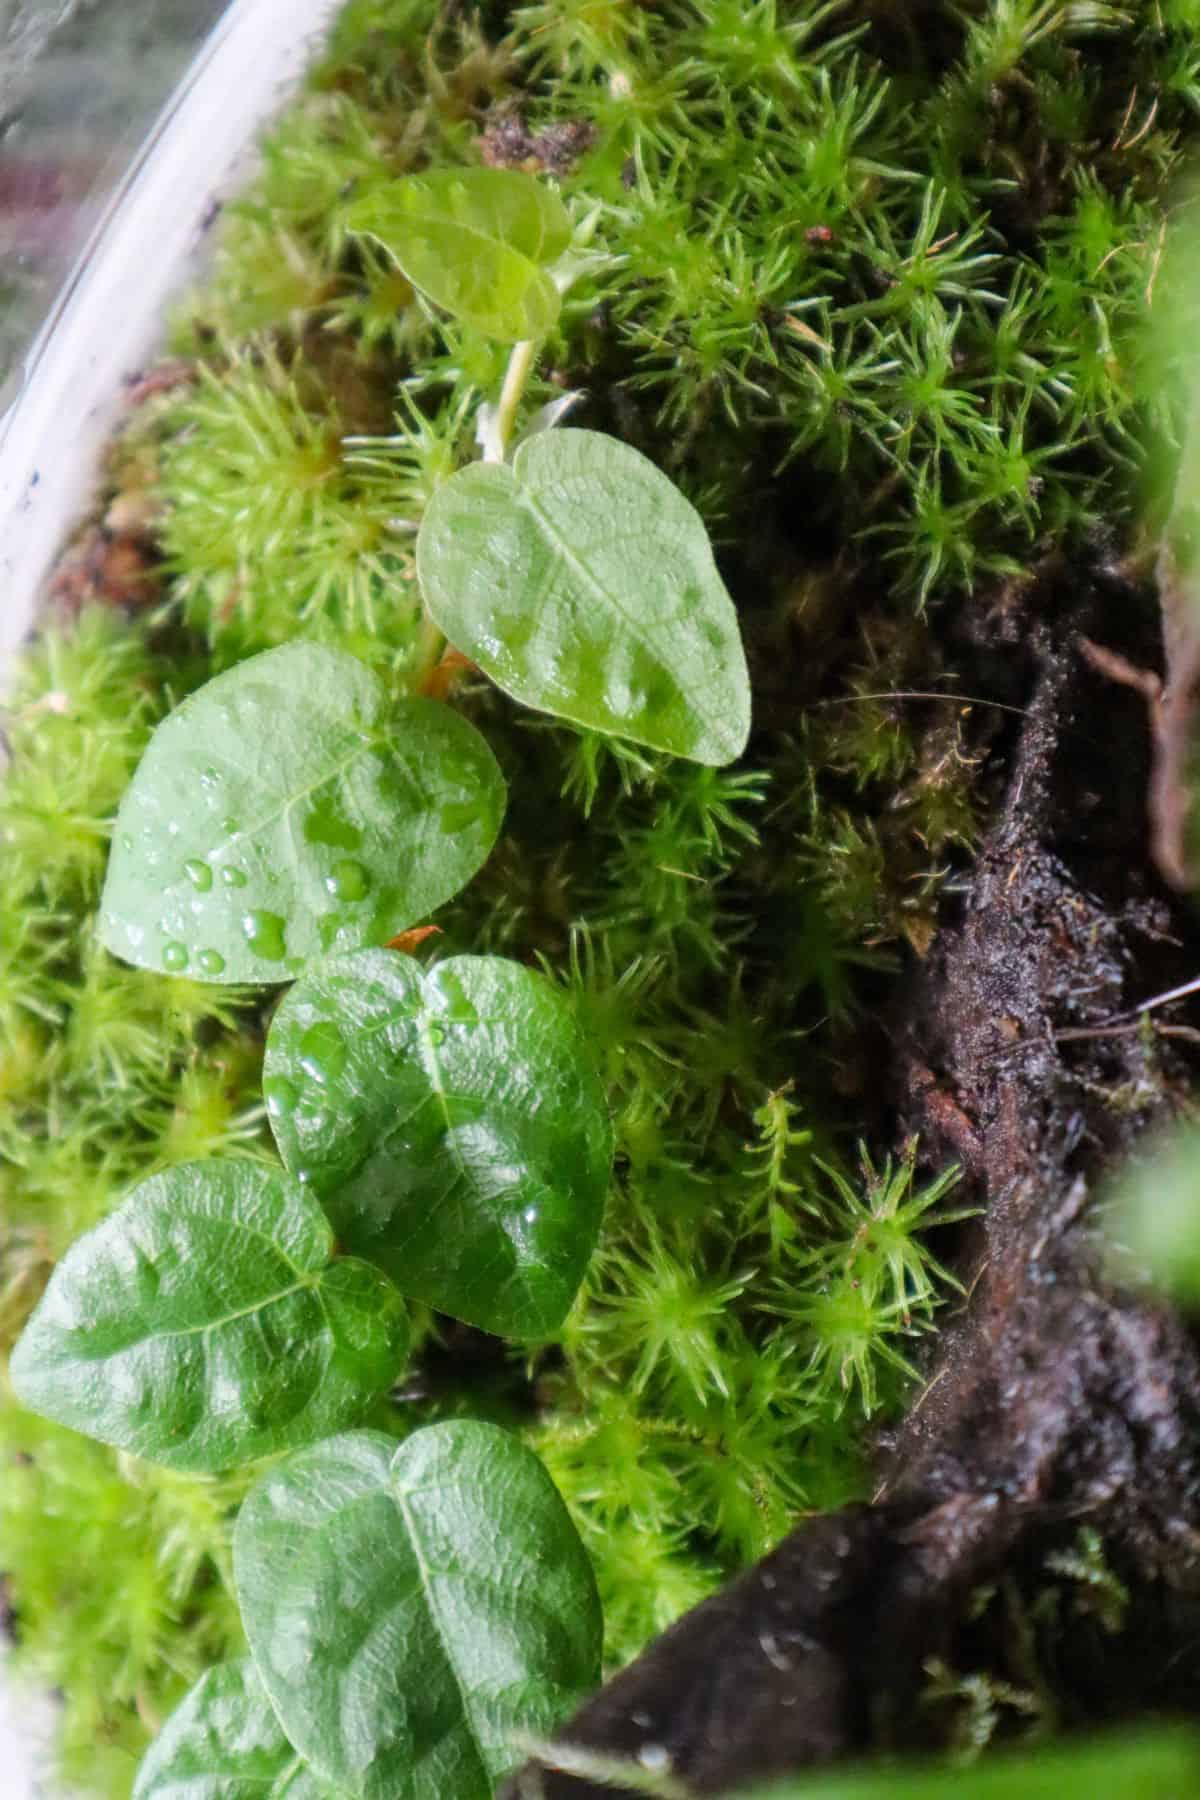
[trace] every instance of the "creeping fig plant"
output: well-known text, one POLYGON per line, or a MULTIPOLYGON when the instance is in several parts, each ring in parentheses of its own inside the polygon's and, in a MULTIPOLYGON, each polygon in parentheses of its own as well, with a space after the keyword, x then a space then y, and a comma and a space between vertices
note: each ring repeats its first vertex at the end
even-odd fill
MULTIPOLYGON (((482 737, 446 703, 400 693, 344 652, 300 642, 263 653, 216 677, 158 726, 119 810, 100 916, 104 943, 133 964, 219 983, 300 981, 280 1005, 269 1034, 264 1095, 288 1175, 226 1160, 193 1163, 152 1178, 61 1261, 12 1358, 17 1395, 48 1415, 169 1466, 213 1471, 300 1443, 314 1446, 260 1482, 237 1527, 236 1581, 254 1661, 205 1678, 142 1776, 141 1794, 165 1794, 190 1756, 212 1781, 252 1775, 319 1794, 322 1781, 361 1799, 482 1800, 515 1758, 514 1729, 551 1730, 598 1675, 600 1624, 591 1569, 565 1509, 533 1453, 488 1425, 435 1426, 401 1447, 368 1435, 316 1439, 358 1419, 397 1372, 406 1336, 400 1292, 490 1330, 540 1337, 562 1324, 595 1244, 612 1155, 612 1130, 587 1043, 563 999, 540 974, 498 957, 451 957, 426 974, 386 943, 464 887, 493 846, 504 809, 504 781, 482 737), (294 1763, 264 1717, 259 1681, 302 1763, 294 1763), (357 1248, 384 1269, 340 1254, 357 1248)), ((595 433, 548 433, 504 463, 460 471, 433 499, 417 547, 433 654, 438 632, 538 708, 711 764, 735 758, 749 733, 748 679, 736 623, 697 514, 645 457, 595 433)), ((540 334, 558 313, 552 269, 571 238, 562 203, 524 175, 480 171, 404 182, 363 212, 415 283, 477 325, 518 342, 488 443, 499 456, 540 334)))

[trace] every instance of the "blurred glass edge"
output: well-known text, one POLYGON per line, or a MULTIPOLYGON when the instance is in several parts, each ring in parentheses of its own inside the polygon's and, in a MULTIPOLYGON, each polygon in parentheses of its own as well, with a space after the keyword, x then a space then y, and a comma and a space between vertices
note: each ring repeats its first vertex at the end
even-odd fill
POLYGON ((165 307, 197 272, 208 227, 218 207, 242 185, 252 163, 257 138, 299 80, 341 0, 233 0, 198 52, 101 213, 37 335, 0 390, 0 686, 11 654, 28 634, 47 577, 64 542, 85 513, 94 487, 100 455, 122 411, 123 383, 152 357, 161 340, 165 307))
POLYGON ((0 377, 4 377, 29 346, 97 220, 167 100, 228 4, 228 0, 0 0, 0 377))

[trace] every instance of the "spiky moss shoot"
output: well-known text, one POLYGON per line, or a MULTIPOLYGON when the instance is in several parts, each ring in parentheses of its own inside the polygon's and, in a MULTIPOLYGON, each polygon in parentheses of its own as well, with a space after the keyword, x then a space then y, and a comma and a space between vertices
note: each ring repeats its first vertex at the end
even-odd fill
MULTIPOLYGON (((3 788, 2 863, 6 920, 20 920, 17 891, 37 888, 44 897, 43 915, 59 903, 68 908, 94 892, 102 875, 107 849, 109 816, 129 778, 162 705, 145 639, 99 607, 93 608, 68 628, 47 630, 21 676, 6 712, 5 732, 15 771, 3 788)), ((63 916, 63 930, 69 930, 73 921, 63 916)))
POLYGON ((203 1669, 241 1643, 240 1626, 228 1576, 228 1519, 249 1482, 245 1476, 221 1480, 186 1479, 142 1465, 9 1407, 0 1410, 0 1535, 9 1567, 15 1554, 21 1566, 10 1590, 20 1633, 17 1673, 64 1693, 58 1777, 70 1792, 127 1794, 145 1738, 203 1669))
POLYGON ((818 1161, 817 1167, 828 1183, 828 1241, 787 1246, 779 1261, 784 1273, 771 1305, 785 1322, 788 1341, 809 1358, 809 1367, 826 1400, 839 1404, 856 1393, 865 1412, 873 1412, 879 1400, 877 1377, 883 1368, 914 1376, 913 1364, 901 1351, 899 1340, 913 1339, 930 1327, 933 1308, 958 1282, 938 1261, 918 1233, 936 1226, 953 1224, 971 1215, 972 1208, 947 1209, 940 1203, 960 1175, 953 1167, 921 1187, 913 1182, 918 1143, 910 1139, 896 1164, 891 1159, 877 1172, 864 1145, 859 1147, 861 1192, 838 1170, 818 1161))
POLYGON ((953 1167, 921 1187, 913 1181, 918 1142, 910 1138, 895 1164, 890 1157, 880 1172, 875 1169, 865 1146, 860 1146, 861 1193, 836 1169, 820 1165, 835 1192, 836 1224, 841 1240, 810 1253, 813 1263, 827 1270, 840 1264, 869 1298, 881 1303, 898 1302, 912 1309, 926 1310, 945 1286, 959 1286, 955 1278, 941 1265, 917 1233, 972 1216, 974 1208, 948 1209, 939 1204, 958 1179, 960 1171, 953 1167))
POLYGON ((737 1348, 738 1326, 732 1303, 746 1290, 749 1272, 724 1279, 700 1274, 683 1244, 668 1245, 652 1230, 643 1246, 599 1251, 589 1278, 590 1304, 584 1304, 579 1325, 566 1336, 567 1350, 618 1374, 623 1361, 630 1365, 624 1371, 633 1394, 641 1396, 657 1375, 658 1383, 679 1384, 701 1400, 712 1394, 728 1397, 727 1364, 737 1348))
POLYGON ((327 411, 331 396, 323 391, 317 411, 304 404, 297 377, 270 347, 234 349, 220 373, 201 367, 195 387, 167 417, 160 469, 166 512, 162 539, 169 566, 176 572, 174 599, 229 660, 281 642, 303 629, 320 631, 335 618, 338 641, 355 643, 377 660, 414 637, 418 606, 410 548, 392 522, 397 498, 374 483, 356 479, 343 454, 343 423, 327 411))
MULTIPOLYGON (((504 349, 435 316, 380 254, 346 235, 346 213, 373 184, 409 170, 503 155, 499 109, 573 147, 552 170, 576 216, 594 213, 593 266, 570 293, 521 415, 568 388, 586 390, 576 422, 613 432, 655 457, 703 511, 740 609, 754 674, 756 734, 745 768, 701 771, 534 718, 470 678, 454 694, 492 742, 511 786, 503 837, 481 875, 440 920, 446 951, 497 951, 539 964, 568 991, 593 1039, 617 1126, 618 1160, 601 1253, 559 1343, 519 1349, 532 1375, 516 1408, 512 1359, 454 1360, 448 1327, 437 1396, 415 1385, 370 1421, 399 1434, 438 1409, 519 1417, 565 1493, 598 1567, 611 1666, 779 1536, 797 1515, 863 1491, 862 1415, 898 1395, 939 1281, 920 1233, 949 1214, 909 1158, 853 1170, 853 1140, 888 1128, 872 1096, 874 1037, 890 970, 928 948, 943 882, 965 862, 986 806, 976 778, 995 720, 962 692, 934 627, 970 587, 1021 574, 1051 546, 1078 553, 1098 526, 1120 531, 1137 489, 1141 413, 1161 407, 1137 333, 1158 277, 1164 189, 1200 113, 1200 10, 1192 0, 1136 0, 1126 8, 1035 0, 904 10, 721 0, 579 0, 488 11, 490 35, 426 0, 350 0, 307 89, 266 141, 261 175, 220 225, 213 272, 173 328, 192 377, 130 425, 115 461, 164 547, 163 603, 132 621, 97 608, 42 642, 12 710, 13 767, 0 796, 0 1324, 11 1341, 64 1246, 154 1167, 219 1151, 263 1155, 258 999, 135 975, 96 950, 91 927, 112 813, 153 723, 209 673, 288 636, 314 634, 368 658, 404 687, 416 657, 412 537, 432 489, 471 454, 474 416, 501 376, 504 349)), ((4 1548, 25 1661, 66 1691, 68 1763, 83 1789, 123 1797, 139 1744, 190 1677, 240 1642, 222 1575, 234 1485, 170 1478, 5 1409, 4 1548), (63 1519, 79 1554, 63 1563, 63 1519)))

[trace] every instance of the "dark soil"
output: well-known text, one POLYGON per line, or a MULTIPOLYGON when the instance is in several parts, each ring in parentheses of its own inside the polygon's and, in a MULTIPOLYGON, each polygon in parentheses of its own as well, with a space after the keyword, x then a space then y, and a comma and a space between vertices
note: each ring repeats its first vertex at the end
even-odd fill
MULTIPOLYGON (((1002 781, 993 824, 955 907, 909 986, 889 1036, 894 1111, 933 1162, 962 1161, 981 1211, 953 1250, 970 1298, 940 1335, 923 1392, 880 1456, 875 1501, 805 1522, 766 1561, 686 1617, 582 1709, 563 1736, 568 1742, 668 1772, 697 1794, 713 1794, 815 1763, 899 1748, 937 1749, 962 1738, 964 1708, 944 1670, 986 1678, 1000 1714, 1024 1730, 1200 1707, 1200 1361, 1187 1323, 1115 1273, 1101 1236, 1096 1194, 1145 1133, 1181 1110, 1193 1081, 1196 1037, 1165 1012, 1135 1023, 1130 1008, 1197 971, 1197 925, 1152 868, 1145 812, 1151 751, 1145 704, 1131 687, 1108 679, 1080 642, 1100 643, 1142 669, 1162 660, 1144 625, 1153 608, 1112 569, 1079 574, 1057 567, 1026 591, 994 595, 955 626, 975 671, 1025 706, 1010 744, 992 755, 1002 781), (1082 1527, 1097 1535, 1090 1581, 1075 1566, 1082 1527)), ((627 1792, 562 1772, 524 1772, 518 1790, 547 1798, 627 1792)))

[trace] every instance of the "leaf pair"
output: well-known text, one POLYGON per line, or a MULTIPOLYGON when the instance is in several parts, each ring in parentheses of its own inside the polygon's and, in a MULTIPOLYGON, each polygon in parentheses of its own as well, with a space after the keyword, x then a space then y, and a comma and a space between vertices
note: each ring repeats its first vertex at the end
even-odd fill
MULTIPOLYGON (((380 680, 349 655, 302 642, 263 654, 217 677, 181 705, 156 731, 119 811, 100 915, 101 938, 114 953, 140 966, 222 983, 287 981, 321 955, 385 942, 444 903, 470 880, 495 843, 505 804, 504 781, 483 739, 451 709, 417 697, 392 704, 380 680)), ((633 448, 596 432, 558 429, 529 439, 509 464, 487 462, 463 468, 432 495, 417 540, 417 571, 427 611, 448 639, 516 699, 555 716, 716 766, 739 756, 749 733, 749 682, 736 619, 699 515, 663 473, 633 448)), ((557 291, 545 267, 565 252, 571 229, 562 205, 547 188, 510 170, 431 171, 368 195, 353 218, 358 228, 381 237, 418 287, 500 336, 540 337, 557 316, 557 291)))
POLYGON ((520 1759, 512 1738, 518 1730, 548 1736, 598 1677, 601 1624, 594 1576, 566 1509, 538 1459, 512 1436, 486 1424, 454 1421, 420 1430, 399 1447, 377 1433, 353 1433, 314 1446, 265 1476, 241 1508, 234 1539, 235 1581, 254 1661, 231 1664, 204 1677, 169 1721, 139 1773, 136 1800, 239 1800, 253 1792, 284 1800, 490 1800, 496 1781, 520 1759))
POLYGON ((424 972, 406 956, 380 950, 328 960, 290 992, 277 1012, 268 1037, 265 1092, 288 1175, 239 1161, 183 1164, 143 1183, 110 1218, 68 1250, 13 1354, 11 1379, 23 1403, 78 1430, 173 1467, 215 1471, 353 1424, 397 1375, 407 1343, 401 1292, 444 1312, 500 1333, 542 1336, 562 1322, 599 1234, 612 1145, 604 1094, 566 1001, 543 978, 504 959, 460 957, 424 972), (372 1261, 333 1257, 334 1229, 342 1246, 372 1261))
MULTIPOLYGON (((722 765, 741 754, 749 731, 749 684, 734 608, 718 574, 702 519, 670 480, 644 456, 609 436, 587 431, 554 429, 521 444, 511 465, 489 461, 463 469, 433 494, 417 545, 418 576, 427 611, 452 644, 517 700, 555 716, 704 763, 722 765)), ((350 226, 381 243, 417 289, 487 335, 511 342, 542 339, 558 320, 559 294, 548 266, 566 254, 571 222, 554 192, 525 174, 501 169, 427 171, 376 190, 349 212, 350 226)))

